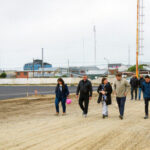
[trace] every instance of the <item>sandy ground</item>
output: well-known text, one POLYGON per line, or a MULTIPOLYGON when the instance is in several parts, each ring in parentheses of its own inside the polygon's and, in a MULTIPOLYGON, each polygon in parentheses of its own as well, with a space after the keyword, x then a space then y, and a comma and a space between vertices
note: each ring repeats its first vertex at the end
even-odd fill
POLYGON ((58 115, 60 116, 54 116, 55 112, 54 99, 36 100, 22 100, 0 101, 0 150, 150 150, 150 120, 143 120, 144 112, 144 105, 143 101, 132 101, 128 100, 126 104, 125 119, 123 120, 119 120, 118 115, 118 108, 117 110, 115 99, 113 99, 113 104, 109 108, 109 119, 102 119, 101 111, 102 107, 96 103, 97 99, 95 96, 91 102, 90 100, 89 114, 87 118, 82 117, 82 113, 78 106, 76 99, 73 99, 73 103, 71 105, 67 105, 67 116, 58 115))

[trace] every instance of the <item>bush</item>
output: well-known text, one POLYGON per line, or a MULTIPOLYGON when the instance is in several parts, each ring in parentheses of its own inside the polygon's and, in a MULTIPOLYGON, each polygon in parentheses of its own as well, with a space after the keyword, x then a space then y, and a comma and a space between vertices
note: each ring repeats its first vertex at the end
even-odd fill
POLYGON ((0 74, 0 78, 6 78, 7 76, 8 75, 4 72, 0 74))
MULTIPOLYGON (((136 70, 136 65, 132 66, 128 69, 128 71, 133 72, 137 71, 136 70)), ((138 66, 139 70, 142 70, 144 65, 140 65, 138 66)))

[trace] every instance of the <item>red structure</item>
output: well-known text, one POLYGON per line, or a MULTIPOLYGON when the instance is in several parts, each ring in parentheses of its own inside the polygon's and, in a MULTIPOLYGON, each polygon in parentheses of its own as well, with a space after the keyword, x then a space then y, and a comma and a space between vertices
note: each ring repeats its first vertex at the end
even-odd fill
POLYGON ((29 72, 25 71, 19 71, 21 72, 16 72, 16 78, 29 78, 29 72))

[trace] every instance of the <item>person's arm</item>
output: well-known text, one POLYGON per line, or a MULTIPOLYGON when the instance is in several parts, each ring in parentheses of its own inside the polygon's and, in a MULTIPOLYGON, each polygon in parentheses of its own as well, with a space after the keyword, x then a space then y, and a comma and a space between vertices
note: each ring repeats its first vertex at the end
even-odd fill
POLYGON ((144 83, 143 81, 141 86, 143 93, 145 89, 144 88, 144 83))
POLYGON ((126 79, 125 82, 125 97, 127 95, 130 85, 126 79))
POLYGON ((130 80, 130 84, 132 87, 133 78, 131 78, 130 80))
POLYGON ((55 95, 57 92, 57 85, 55 89, 55 95))
POLYGON ((137 87, 139 87, 139 80, 137 78, 137 87))
POLYGON ((117 86, 116 88, 116 83, 115 81, 113 85, 114 93, 116 96, 116 90, 117 86))
POLYGON ((93 90, 91 81, 89 87, 90 92, 89 90, 90 94, 89 96, 92 97, 93 90))
POLYGON ((109 82, 108 88, 106 92, 106 94, 111 94, 113 90, 112 91, 112 87, 110 83, 109 82))
POLYGON ((100 84, 97 90, 97 92, 99 95, 101 90, 102 92, 101 87, 101 86, 100 84))
POLYGON ((69 90, 68 86, 66 84, 66 93, 67 97, 68 97, 70 93, 69 90))
POLYGON ((76 93, 77 97, 79 95, 80 87, 80 81, 77 87, 76 93))

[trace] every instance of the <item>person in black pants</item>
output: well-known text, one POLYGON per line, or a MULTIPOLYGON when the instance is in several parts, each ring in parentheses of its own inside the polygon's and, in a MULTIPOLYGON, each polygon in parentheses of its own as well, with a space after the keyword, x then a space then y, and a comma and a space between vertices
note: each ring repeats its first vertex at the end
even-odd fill
POLYGON ((135 90, 135 100, 137 100, 137 91, 139 83, 138 79, 135 74, 134 76, 133 74, 133 76, 130 81, 131 89, 131 99, 132 101, 134 97, 133 94, 135 90))
POLYGON ((143 82, 142 87, 143 93, 144 93, 145 107, 145 115, 144 119, 148 119, 148 113, 149 115, 148 110, 148 109, 150 98, 150 77, 147 75, 145 78, 145 82, 143 82))
POLYGON ((76 94, 77 98, 79 97, 79 105, 83 112, 83 114, 86 118, 87 116, 88 111, 89 99, 93 98, 92 97, 92 86, 91 82, 87 79, 87 75, 84 75, 83 78, 84 79, 80 81, 77 88, 76 94), (77 95, 79 95, 79 94, 80 92, 80 96, 77 95))

